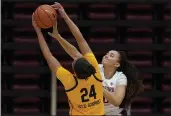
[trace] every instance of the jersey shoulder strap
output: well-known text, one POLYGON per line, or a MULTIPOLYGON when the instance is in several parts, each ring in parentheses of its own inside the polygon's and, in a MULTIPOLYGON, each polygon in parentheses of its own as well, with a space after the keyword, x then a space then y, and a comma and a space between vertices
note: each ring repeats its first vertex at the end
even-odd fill
POLYGON ((94 73, 93 76, 97 81, 102 82, 104 81, 99 79, 98 79, 94 73))
POLYGON ((77 87, 78 83, 77 77, 73 75, 74 78, 76 83, 75 86, 74 86, 71 88, 67 90, 65 90, 65 92, 69 92, 73 90, 77 87))

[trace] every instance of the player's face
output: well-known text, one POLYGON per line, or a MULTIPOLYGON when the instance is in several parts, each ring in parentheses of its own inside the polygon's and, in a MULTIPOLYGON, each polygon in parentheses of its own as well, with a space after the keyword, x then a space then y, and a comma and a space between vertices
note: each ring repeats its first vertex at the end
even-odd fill
POLYGON ((112 66, 119 67, 120 65, 119 60, 120 62, 120 56, 119 52, 115 51, 116 50, 112 50, 110 51, 103 57, 102 62, 103 65, 112 66))

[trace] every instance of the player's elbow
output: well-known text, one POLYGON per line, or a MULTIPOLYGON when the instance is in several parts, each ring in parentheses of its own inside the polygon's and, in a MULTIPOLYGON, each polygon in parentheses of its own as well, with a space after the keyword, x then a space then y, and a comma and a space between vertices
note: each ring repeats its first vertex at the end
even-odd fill
POLYGON ((47 62, 50 62, 53 57, 53 56, 50 52, 48 53, 45 55, 44 55, 47 62))
POLYGON ((122 102, 122 99, 119 97, 114 97, 113 101, 112 99, 112 104, 117 107, 119 107, 122 102))
POLYGON ((121 103, 120 101, 116 101, 115 104, 112 105, 116 105, 114 106, 119 107, 121 103))
POLYGON ((47 61, 48 65, 52 72, 56 73, 57 67, 58 69, 61 65, 54 56, 51 55, 51 57, 50 55, 47 61))
POLYGON ((117 107, 119 107, 121 103, 122 102, 120 102, 116 100, 112 102, 113 105, 117 107))
POLYGON ((74 54, 73 54, 72 58, 75 60, 79 58, 83 57, 83 55, 81 53, 77 52, 74 54))
POLYGON ((76 38, 77 43, 82 43, 86 42, 86 41, 81 33, 82 32, 78 33, 75 35, 75 40, 76 38))

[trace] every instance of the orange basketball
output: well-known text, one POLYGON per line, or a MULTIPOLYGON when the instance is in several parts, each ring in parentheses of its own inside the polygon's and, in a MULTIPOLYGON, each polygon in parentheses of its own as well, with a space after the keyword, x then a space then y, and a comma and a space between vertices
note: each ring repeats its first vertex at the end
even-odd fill
POLYGON ((57 19, 57 15, 56 10, 49 5, 42 5, 38 7, 34 13, 34 18, 36 22, 38 27, 45 29, 50 28, 55 24, 57 19))

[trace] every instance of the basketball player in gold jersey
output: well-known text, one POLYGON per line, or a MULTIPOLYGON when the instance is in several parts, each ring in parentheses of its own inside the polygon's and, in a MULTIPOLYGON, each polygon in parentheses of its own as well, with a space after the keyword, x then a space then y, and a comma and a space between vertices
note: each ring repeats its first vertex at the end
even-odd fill
POLYGON ((64 49, 74 60, 72 64, 72 67, 74 71, 74 74, 73 74, 63 67, 61 65, 58 61, 51 53, 47 45, 40 28, 37 26, 35 21, 34 20, 34 15, 33 13, 32 19, 32 23, 35 30, 37 34, 40 47, 47 62, 50 68, 53 73, 56 73, 57 78, 61 81, 65 88, 67 94, 70 107, 70 111, 69 114, 72 115, 104 115, 103 90, 102 92, 103 87, 102 84, 102 79, 97 61, 93 53, 85 40, 76 25, 71 21, 69 17, 67 17, 67 23, 77 41, 81 51, 81 54, 74 46, 67 44, 69 45, 64 45, 61 43, 67 42, 59 35, 57 30, 57 26, 53 26, 53 33, 49 33, 52 37, 58 39, 60 43, 64 49))

